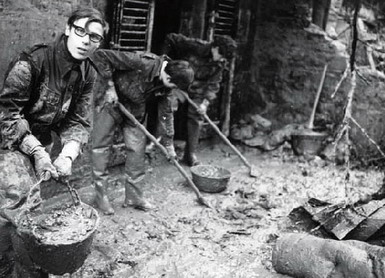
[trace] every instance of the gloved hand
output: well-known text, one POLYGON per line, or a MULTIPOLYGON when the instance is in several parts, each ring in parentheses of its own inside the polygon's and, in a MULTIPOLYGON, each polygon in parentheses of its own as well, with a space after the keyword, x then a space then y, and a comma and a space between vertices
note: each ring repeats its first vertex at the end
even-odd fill
POLYGON ((197 112, 202 115, 205 114, 206 114, 209 104, 209 101, 206 99, 204 99, 202 103, 198 106, 199 110, 198 108, 197 112))
POLYGON ((24 137, 19 147, 20 151, 21 151, 34 159, 34 165, 36 174, 39 179, 48 180, 52 177, 57 179, 58 175, 55 168, 52 164, 49 154, 45 150, 44 148, 34 135, 29 134, 24 137))
POLYGON ((164 147, 166 148, 166 149, 168 153, 168 157, 169 159, 174 158, 174 160, 177 156, 176 152, 175 151, 174 145, 172 144, 164 147))
MULTIPOLYGON (((146 145, 145 152, 147 154, 151 153, 153 150, 155 146, 155 143, 151 141, 152 142, 150 142, 146 145)), ((156 137, 156 141, 159 143, 161 141, 162 137, 161 136, 157 138, 156 137)))
POLYGON ((71 175, 72 173, 72 161, 70 157, 62 155, 59 155, 55 160, 53 164, 54 165, 59 176, 60 177, 66 177, 71 175))
POLYGON ((53 164, 56 168, 57 172, 60 177, 66 177, 71 175, 72 173, 72 162, 76 159, 80 152, 80 143, 76 141, 68 141, 64 146, 61 152, 54 162, 53 164))
POLYGON ((45 181, 49 180, 51 177, 54 178, 58 178, 58 174, 55 167, 53 165, 50 157, 43 147, 42 147, 36 150, 35 151, 34 156, 33 154, 34 160, 34 164, 36 173, 39 179, 41 178, 45 181))
POLYGON ((105 103, 109 103, 115 105, 117 104, 118 100, 118 98, 113 81, 111 80, 109 80, 108 83, 108 87, 105 93, 105 98, 104 96, 105 103))

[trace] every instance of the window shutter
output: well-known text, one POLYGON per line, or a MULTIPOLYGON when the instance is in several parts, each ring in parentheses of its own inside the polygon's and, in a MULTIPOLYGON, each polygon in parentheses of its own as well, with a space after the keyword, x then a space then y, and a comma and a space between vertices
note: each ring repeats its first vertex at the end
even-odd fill
POLYGON ((151 48, 151 41, 153 26, 154 11, 155 5, 155 0, 120 0, 115 2, 113 20, 111 45, 113 49, 132 51, 138 50, 145 51, 149 51, 151 48))

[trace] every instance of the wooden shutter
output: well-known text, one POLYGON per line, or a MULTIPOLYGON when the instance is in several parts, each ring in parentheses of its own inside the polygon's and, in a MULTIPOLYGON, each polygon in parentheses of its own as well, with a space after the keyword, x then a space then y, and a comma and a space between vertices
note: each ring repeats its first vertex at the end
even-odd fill
POLYGON ((133 51, 137 50, 148 51, 151 49, 151 42, 153 26, 153 21, 155 4, 155 0, 119 0, 115 2, 114 11, 112 31, 111 45, 113 49, 133 51))
POLYGON ((228 35, 234 37, 237 25, 238 9, 238 0, 215 0, 215 10, 217 14, 215 19, 214 30, 214 34, 219 35, 228 35))

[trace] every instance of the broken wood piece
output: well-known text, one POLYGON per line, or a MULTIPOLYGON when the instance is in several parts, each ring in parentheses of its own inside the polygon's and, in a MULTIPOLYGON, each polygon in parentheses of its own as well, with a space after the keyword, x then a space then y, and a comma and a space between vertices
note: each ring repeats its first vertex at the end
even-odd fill
POLYGON ((366 241, 371 237, 385 225, 385 207, 381 207, 367 218, 364 220, 353 230, 344 238, 347 239, 352 239, 357 240, 366 241))
POLYGON ((339 239, 343 239, 361 223, 376 211, 381 208, 385 205, 385 200, 381 200, 379 201, 373 201, 367 204, 365 204, 359 207, 356 207, 349 205, 338 204, 329 206, 313 215, 313 219, 321 224, 326 230, 334 235, 339 239))

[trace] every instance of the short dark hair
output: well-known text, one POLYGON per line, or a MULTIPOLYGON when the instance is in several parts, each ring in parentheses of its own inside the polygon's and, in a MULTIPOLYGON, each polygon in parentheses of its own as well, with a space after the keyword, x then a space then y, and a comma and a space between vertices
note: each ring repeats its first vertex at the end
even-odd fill
POLYGON ((165 72, 170 75, 170 82, 176 84, 178 88, 185 91, 187 90, 194 79, 194 72, 188 61, 183 60, 170 60, 165 68, 165 72))
POLYGON ((89 18, 85 25, 86 26, 93 22, 97 22, 101 24, 103 27, 104 34, 107 34, 109 30, 109 26, 107 22, 105 20, 102 13, 98 10, 94 8, 88 7, 78 7, 69 17, 67 23, 70 26, 72 26, 74 22, 80 19, 85 18, 89 18))
POLYGON ((237 45, 234 39, 227 35, 215 35, 214 38, 212 45, 214 47, 218 47, 219 49, 219 53, 223 56, 228 59, 230 59, 234 56, 237 46, 237 45))

